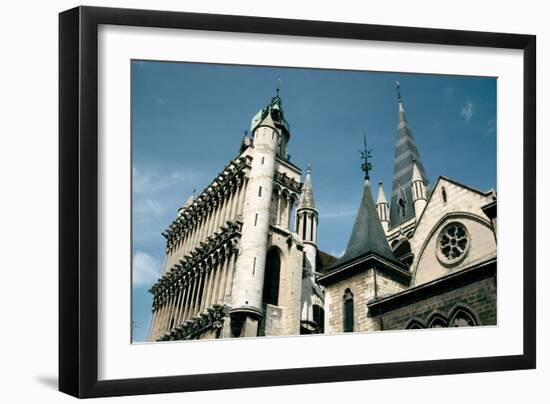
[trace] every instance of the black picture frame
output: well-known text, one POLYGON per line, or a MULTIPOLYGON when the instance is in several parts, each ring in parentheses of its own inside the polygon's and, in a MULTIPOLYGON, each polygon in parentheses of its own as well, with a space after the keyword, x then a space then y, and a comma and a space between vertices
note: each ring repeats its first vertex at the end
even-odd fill
POLYGON ((536 36, 526 35, 314 21, 143 10, 84 7, 78 7, 59 14, 59 283, 59 391, 81 398, 284 385, 495 371, 536 368, 536 56, 536 36), (523 351, 522 355, 407 362, 274 370, 98 381, 98 269, 98 135, 98 28, 100 24, 317 37, 380 41, 518 49, 523 51, 524 70, 523 85, 523 139, 524 145, 523 168, 523 224, 523 351))

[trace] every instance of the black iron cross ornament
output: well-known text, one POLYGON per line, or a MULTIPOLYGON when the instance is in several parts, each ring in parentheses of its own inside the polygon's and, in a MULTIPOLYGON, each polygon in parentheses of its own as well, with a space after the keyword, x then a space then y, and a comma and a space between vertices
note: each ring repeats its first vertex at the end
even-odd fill
POLYGON ((360 151, 361 157, 363 161, 361 168, 365 173, 365 180, 369 180, 369 173, 372 169, 372 164, 368 161, 373 157, 371 153, 372 151, 371 149, 367 149, 367 144, 366 135, 364 132, 364 150, 360 151))

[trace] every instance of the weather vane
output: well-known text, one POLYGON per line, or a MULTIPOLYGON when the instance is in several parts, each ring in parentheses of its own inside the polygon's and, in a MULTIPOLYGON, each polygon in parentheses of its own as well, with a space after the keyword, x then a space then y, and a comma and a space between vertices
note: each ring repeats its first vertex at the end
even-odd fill
POLYGON ((368 160, 372 158, 371 151, 373 150, 367 148, 366 134, 364 132, 364 151, 360 151, 361 157, 363 161, 362 165, 361 166, 362 169, 365 173, 365 180, 369 180, 369 172, 371 171, 372 167, 371 163, 368 160))

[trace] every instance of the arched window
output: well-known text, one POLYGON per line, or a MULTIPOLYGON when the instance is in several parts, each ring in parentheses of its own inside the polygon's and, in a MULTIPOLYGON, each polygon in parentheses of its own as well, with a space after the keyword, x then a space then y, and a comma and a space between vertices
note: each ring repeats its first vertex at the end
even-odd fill
POLYGON ((462 327, 477 326, 476 321, 473 315, 466 309, 461 308, 456 311, 452 317, 451 323, 451 327, 462 327))
POLYGON ((405 328, 408 329, 421 329, 425 328, 422 326, 422 324, 415 320, 411 320, 405 328))
POLYGON ((399 207, 398 212, 399 210, 399 215, 404 218, 406 215, 406 203, 401 197, 398 202, 399 207))
POLYGON ((443 317, 439 315, 435 314, 436 315, 433 315, 429 322, 429 328, 447 328, 448 324, 447 320, 443 317))
POLYGON ((354 332, 354 308, 353 295, 350 289, 346 289, 344 296, 344 332, 354 332))
POLYGON ((266 259, 265 275, 264 279, 263 294, 263 302, 274 305, 278 305, 279 286, 280 272, 280 264, 281 266, 280 257, 278 251, 273 249, 268 252, 266 259))

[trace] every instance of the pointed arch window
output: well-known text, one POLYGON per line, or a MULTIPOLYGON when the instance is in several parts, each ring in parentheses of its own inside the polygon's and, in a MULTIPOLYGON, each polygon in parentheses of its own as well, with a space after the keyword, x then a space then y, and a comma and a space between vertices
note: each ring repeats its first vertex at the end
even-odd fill
POLYGON ((399 215, 403 218, 407 217, 406 216, 406 202, 403 200, 405 199, 400 198, 398 202, 399 208, 398 207, 399 215))
POLYGON ((446 328, 448 327, 448 323, 446 319, 442 316, 437 314, 434 314, 430 320, 429 323, 429 328, 446 328))
POLYGON ((462 308, 457 310, 453 317, 451 321, 451 327, 468 327, 477 325, 476 321, 473 315, 467 310, 462 308))
POLYGON ((344 332, 354 332, 354 307, 353 294, 349 288, 345 290, 344 297, 343 307, 344 315, 344 332))

